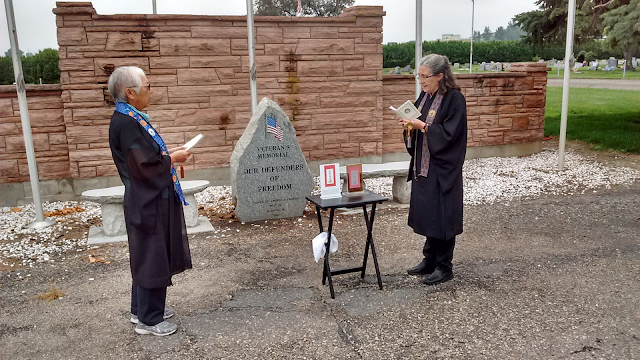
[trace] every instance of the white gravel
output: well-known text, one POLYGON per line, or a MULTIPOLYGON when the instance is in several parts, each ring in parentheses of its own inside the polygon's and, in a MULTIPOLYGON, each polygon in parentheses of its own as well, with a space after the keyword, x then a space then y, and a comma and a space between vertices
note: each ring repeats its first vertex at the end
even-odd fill
MULTIPOLYGON (((464 171, 464 188, 465 204, 472 205, 503 202, 536 197, 543 194, 560 195, 582 194, 589 191, 593 192, 613 186, 632 183, 640 179, 640 171, 624 167, 608 166, 596 162, 594 158, 587 157, 568 151, 565 155, 565 171, 556 171, 557 150, 545 150, 540 153, 524 157, 474 159, 465 162, 464 171)), ((64 221, 45 229, 38 230, 24 229, 23 226, 35 220, 35 213, 33 203, 19 207, 22 211, 16 212, 7 207, 0 208, 0 265, 11 266, 19 265, 30 266, 37 262, 53 262, 51 256, 72 250, 81 251, 87 248, 87 222, 100 222, 100 205, 92 202, 44 202, 44 211, 52 211, 79 206, 86 211, 51 218, 64 221), (67 238, 66 234, 80 223, 85 229, 79 238, 67 238)), ((211 186, 195 196, 198 202, 208 214, 229 214, 233 208, 231 201, 231 186, 211 186)), ((375 192, 391 197, 392 185, 392 177, 365 180, 367 188, 375 192)), ((234 233, 222 223, 218 223, 218 227, 211 236, 232 237, 234 233)))

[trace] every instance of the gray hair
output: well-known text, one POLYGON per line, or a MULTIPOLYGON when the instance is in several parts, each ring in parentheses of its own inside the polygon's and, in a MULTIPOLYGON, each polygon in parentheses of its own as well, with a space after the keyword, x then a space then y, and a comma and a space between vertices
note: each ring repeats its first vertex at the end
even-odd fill
POLYGON ((144 72, 141 68, 133 66, 122 66, 124 67, 119 67, 113 71, 108 80, 108 88, 111 95, 116 102, 122 102, 126 103, 128 102, 125 91, 128 88, 134 89, 136 93, 139 93, 142 85, 142 78, 146 76, 144 72))
POLYGON ((435 54, 430 54, 425 56, 420 60, 419 65, 429 67, 433 75, 443 73, 443 78, 439 85, 439 89, 444 93, 452 89, 460 90, 460 88, 457 84, 454 76, 452 72, 450 67, 448 58, 446 56, 435 54))

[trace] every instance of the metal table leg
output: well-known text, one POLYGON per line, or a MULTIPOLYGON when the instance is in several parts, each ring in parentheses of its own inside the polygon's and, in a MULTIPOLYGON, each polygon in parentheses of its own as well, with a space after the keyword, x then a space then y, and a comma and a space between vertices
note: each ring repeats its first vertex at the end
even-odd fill
POLYGON ((365 247, 366 249, 363 265, 362 276, 363 278, 366 268, 366 263, 368 252, 367 246, 370 245, 378 282, 380 291, 383 289, 381 277, 374 244, 372 235, 372 231, 374 220, 375 215, 376 203, 372 203, 372 207, 370 220, 367 214, 366 204, 363 208, 364 215, 367 228, 367 243, 365 247))
MULTIPOLYGON (((328 280, 330 290, 331 298, 334 299, 335 295, 333 286, 332 282, 331 271, 329 263, 330 249, 331 239, 331 235, 333 224, 334 214, 335 208, 330 208, 329 226, 328 224, 327 239, 325 257, 324 266, 324 270, 323 281, 325 276, 328 280)), ((324 280, 323 283, 324 286, 324 280)))

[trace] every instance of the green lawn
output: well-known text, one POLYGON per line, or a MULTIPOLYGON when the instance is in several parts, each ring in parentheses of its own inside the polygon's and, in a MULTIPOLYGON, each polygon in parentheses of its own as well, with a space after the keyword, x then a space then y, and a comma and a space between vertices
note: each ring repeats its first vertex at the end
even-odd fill
MULTIPOLYGON (((618 90, 583 88, 571 88, 569 95, 569 110, 567 126, 567 139, 584 141, 592 144, 593 148, 597 150, 613 150, 640 154, 640 91, 618 90)), ((547 87, 547 94, 544 136, 558 136, 560 131, 560 124, 562 100, 562 87, 547 87)))

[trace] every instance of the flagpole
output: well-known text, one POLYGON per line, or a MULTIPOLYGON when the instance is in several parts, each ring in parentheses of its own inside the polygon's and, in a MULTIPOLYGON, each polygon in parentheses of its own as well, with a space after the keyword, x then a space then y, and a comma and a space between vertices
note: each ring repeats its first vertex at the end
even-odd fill
POLYGON ((474 15, 475 5, 474 0, 472 0, 472 25, 471 29, 472 31, 471 35, 470 52, 470 65, 469 72, 472 73, 473 63, 473 47, 474 27, 474 15))
MULTIPOLYGON (((414 71, 415 75, 417 76, 419 64, 422 57, 422 0, 416 0, 416 29, 415 52, 415 66, 414 71)), ((421 86, 418 79, 416 76, 415 82, 415 87, 416 99, 420 96, 421 90, 421 86)))
POLYGON ((573 49, 575 17, 576 0, 569 0, 567 25, 566 42, 564 65, 564 73, 563 90, 561 114, 561 119, 559 147, 558 170, 564 170, 564 160, 568 112, 569 100, 569 87, 570 73, 571 73, 569 64, 573 49))
POLYGON ((5 7, 13 65, 18 100, 24 140, 29 172, 32 193, 36 215, 36 221, 27 225, 26 227, 36 229, 45 228, 56 223, 56 221, 50 220, 45 220, 42 205, 37 167, 27 102, 26 92, 16 28, 13 5, 12 0, 5 0, 5 7))
POLYGON ((250 82, 251 103, 252 109, 252 114, 254 114, 257 107, 257 71, 255 61, 255 49, 254 30, 253 7, 253 0, 246 0, 247 8, 247 20, 248 38, 249 60, 250 82))

